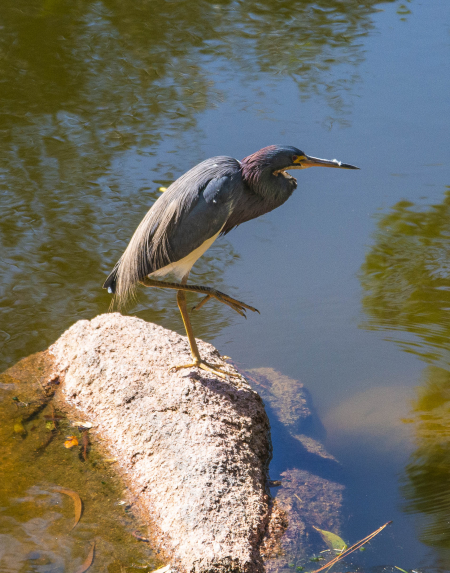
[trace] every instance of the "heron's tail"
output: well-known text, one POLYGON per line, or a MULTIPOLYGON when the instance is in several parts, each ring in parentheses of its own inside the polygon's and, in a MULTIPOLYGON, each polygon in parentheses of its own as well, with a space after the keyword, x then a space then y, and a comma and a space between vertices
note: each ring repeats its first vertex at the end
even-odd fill
POLYGON ((121 309, 125 307, 130 299, 135 298, 135 291, 139 276, 137 269, 132 265, 130 270, 129 255, 130 245, 116 264, 104 283, 103 288, 107 289, 109 293, 115 295, 111 303, 111 309, 116 308, 121 309))
POLYGON ((143 219, 133 235, 125 251, 106 280, 103 286, 110 293, 115 295, 113 305, 117 304, 118 308, 123 308, 129 300, 135 298, 136 287, 140 280, 152 272, 167 265, 171 262, 167 229, 176 214, 177 203, 173 200, 167 208, 163 202, 161 209, 155 212, 153 207, 143 219))
POLYGON ((116 292, 117 282, 117 276, 119 264, 117 263, 114 268, 109 275, 103 285, 103 288, 108 290, 108 293, 113 294, 117 293, 116 292))
POLYGON ((120 310, 126 306, 128 299, 133 297, 133 290, 127 284, 125 292, 123 289, 123 280, 121 281, 120 273, 121 269, 120 268, 121 260, 119 260, 107 278, 103 285, 103 288, 107 289, 109 293, 114 295, 110 307, 110 311, 112 311, 116 308, 120 310))

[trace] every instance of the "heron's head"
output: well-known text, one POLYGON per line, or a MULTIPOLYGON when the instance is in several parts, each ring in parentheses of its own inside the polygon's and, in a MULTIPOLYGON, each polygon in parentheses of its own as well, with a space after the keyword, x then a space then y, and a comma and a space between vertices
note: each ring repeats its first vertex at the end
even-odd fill
POLYGON ((273 145, 264 148, 245 158, 241 161, 243 178, 255 193, 268 197, 278 196, 286 198, 293 192, 297 185, 297 180, 286 171, 296 169, 303 169, 315 166, 345 169, 359 169, 352 165, 342 163, 337 160, 327 160, 309 156, 299 149, 291 146, 273 145))
POLYGON ((242 162, 244 166, 244 176, 249 177, 250 179, 270 174, 283 177, 294 182, 295 180, 287 171, 295 169, 303 169, 314 166, 321 167, 328 167, 344 169, 358 169, 357 167, 348 164, 342 163, 335 159, 329 160, 309 156, 299 149, 291 146, 273 145, 264 148, 253 154, 245 158, 242 162))

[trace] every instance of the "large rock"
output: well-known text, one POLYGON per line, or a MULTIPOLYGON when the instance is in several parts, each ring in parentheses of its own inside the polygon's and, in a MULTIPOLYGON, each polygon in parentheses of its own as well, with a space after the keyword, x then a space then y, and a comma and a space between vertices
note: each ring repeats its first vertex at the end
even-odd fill
MULTIPOLYGON (((271 450, 268 421, 261 398, 242 377, 224 380, 199 370, 169 371, 168 364, 191 361, 187 339, 153 324, 115 313, 77 322, 49 349, 55 360, 55 371, 60 376, 63 399, 92 423, 98 436, 103 438, 112 456, 117 457, 120 469, 141 511, 152 524, 156 542, 179 570, 189 572, 229 571, 262 572, 263 566, 260 549, 271 513, 270 500, 266 490, 267 470, 271 450)), ((216 350, 210 345, 199 341, 200 354, 210 362, 222 362, 216 350)), ((235 371, 230 365, 222 364, 224 368, 235 371)))

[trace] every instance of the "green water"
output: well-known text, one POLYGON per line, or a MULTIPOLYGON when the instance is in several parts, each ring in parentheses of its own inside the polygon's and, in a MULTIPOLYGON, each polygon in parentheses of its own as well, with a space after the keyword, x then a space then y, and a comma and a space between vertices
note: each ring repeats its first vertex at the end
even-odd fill
MULTIPOLYGON (((403 568, 450 570, 448 510, 449 450, 449 306, 448 239, 450 41, 448 0, 375 2, 371 1, 164 1, 2 0, 0 16, 0 372, 33 352, 43 350, 75 321, 108 311, 110 297, 100 286, 161 187, 204 158, 223 153, 240 158, 270 143, 285 143, 302 148, 306 153, 359 165, 361 172, 312 169, 298 173, 299 189, 285 206, 219 240, 195 267, 192 282, 212 284, 261 310, 245 320, 212 303, 193 317, 195 335, 209 341, 246 368, 268 366, 306 384, 328 433, 326 447, 342 461, 346 488, 344 537, 355 542, 392 518, 394 525, 361 556, 361 566, 396 565, 403 568)), ((173 293, 143 292, 130 313, 183 333, 173 293)), ((28 461, 15 469, 28 481, 16 495, 52 500, 38 467, 28 461)), ((294 463, 274 421, 272 479, 294 463)), ((17 528, 8 532, 21 541, 17 528)), ((57 469, 48 482, 57 483, 57 469)), ((86 546, 78 546, 80 561, 86 546)))
POLYGON ((137 539, 136 535, 147 538, 148 532, 134 506, 134 497, 121 482, 114 470, 117 459, 107 457, 107 452, 100 452, 96 441, 88 435, 92 430, 72 425, 56 407, 46 384, 51 368, 41 356, 34 354, 0 377, 0 444, 0 571, 27 573, 77 571, 85 561, 94 542, 94 558, 92 570, 113 573, 151 571, 161 565, 161 560, 148 543, 137 539), (78 494, 82 506, 81 516, 77 514, 73 497, 62 490, 78 494))

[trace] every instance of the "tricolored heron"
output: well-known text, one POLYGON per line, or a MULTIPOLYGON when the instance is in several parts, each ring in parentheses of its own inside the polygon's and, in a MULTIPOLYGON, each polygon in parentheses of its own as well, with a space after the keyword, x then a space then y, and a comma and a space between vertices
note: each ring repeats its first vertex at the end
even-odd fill
POLYGON ((254 308, 211 287, 186 285, 190 269, 220 235, 226 234, 239 225, 273 210, 281 205, 291 196, 298 183, 287 171, 315 166, 349 169, 359 169, 351 165, 309 156, 299 149, 289 146, 273 145, 264 148, 240 161, 230 157, 220 156, 207 159, 194 167, 174 182, 158 199, 149 210, 132 237, 130 243, 103 285, 111 293, 115 293, 122 301, 130 296, 138 283, 151 287, 164 288, 177 290, 177 301, 189 341, 193 360, 190 364, 175 366, 176 370, 189 367, 198 367, 223 377, 230 374, 214 365, 205 362, 200 356, 188 314, 185 295, 186 291, 200 293, 206 295, 194 309, 198 309, 212 297, 228 306, 244 317, 247 310, 259 312, 254 308), (172 273, 179 282, 166 282, 158 279, 172 273))

